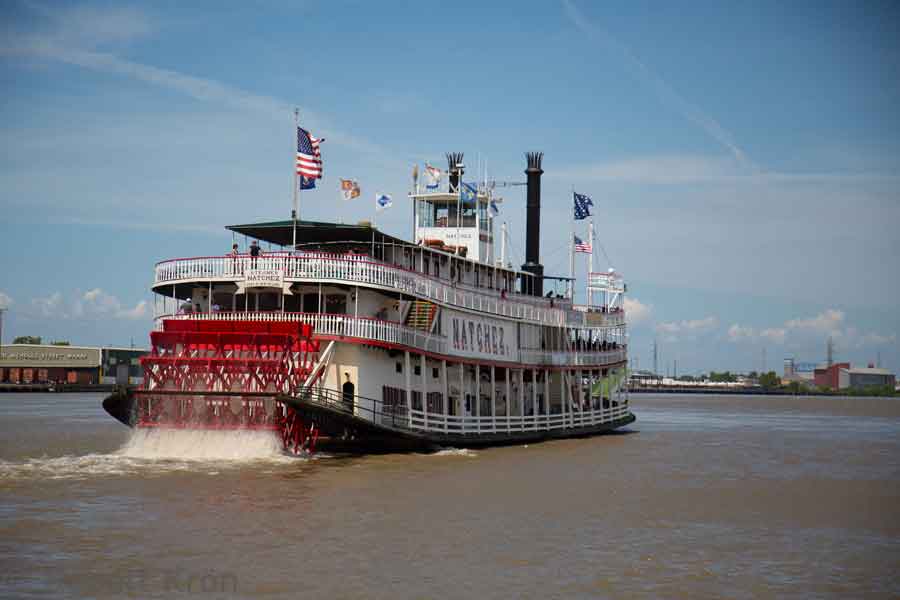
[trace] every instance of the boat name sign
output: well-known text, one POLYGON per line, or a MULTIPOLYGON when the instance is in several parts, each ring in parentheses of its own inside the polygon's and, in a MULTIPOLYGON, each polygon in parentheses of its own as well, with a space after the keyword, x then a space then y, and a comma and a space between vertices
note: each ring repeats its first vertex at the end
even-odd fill
POLYGON ((452 353, 456 355, 512 361, 518 361, 518 349, 517 328, 515 323, 495 319, 475 317, 454 311, 448 311, 452 353))
POLYGON ((283 270, 277 269, 247 269, 244 274, 244 280, 238 282, 238 294, 245 293, 246 289, 251 288, 281 288, 284 294, 290 295, 290 283, 285 283, 283 270))

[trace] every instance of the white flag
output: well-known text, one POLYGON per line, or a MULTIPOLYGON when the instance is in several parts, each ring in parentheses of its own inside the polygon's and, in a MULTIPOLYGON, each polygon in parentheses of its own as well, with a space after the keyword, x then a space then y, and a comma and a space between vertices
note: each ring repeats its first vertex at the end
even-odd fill
POLYGON ((425 168, 425 173, 427 178, 426 189, 437 189, 442 176, 442 172, 441 170, 426 163, 425 168))

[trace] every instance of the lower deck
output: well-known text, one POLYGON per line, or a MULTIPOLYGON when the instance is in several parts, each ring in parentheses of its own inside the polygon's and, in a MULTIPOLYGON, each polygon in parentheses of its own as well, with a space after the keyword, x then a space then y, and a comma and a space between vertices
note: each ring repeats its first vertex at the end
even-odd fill
MULTIPOLYGON (((376 410, 359 412, 355 403, 334 394, 311 392, 282 400, 300 413, 305 421, 315 422, 322 434, 340 447, 425 448, 453 446, 462 448, 536 442, 546 440, 588 436, 609 432, 635 422, 635 416, 628 410, 627 403, 614 405, 602 410, 590 410, 571 419, 530 417, 494 417, 490 418, 466 417, 443 419, 438 415, 430 419, 420 411, 381 413, 376 410)), ((323 447, 332 446, 327 441, 323 447)))
POLYGON ((339 410, 376 425, 429 434, 475 436, 576 429, 618 422, 629 415, 624 363, 604 368, 560 367, 456 361, 405 351, 392 350, 349 343, 334 342, 326 351, 327 361, 322 378, 311 388, 293 396, 306 397, 308 402, 339 410))

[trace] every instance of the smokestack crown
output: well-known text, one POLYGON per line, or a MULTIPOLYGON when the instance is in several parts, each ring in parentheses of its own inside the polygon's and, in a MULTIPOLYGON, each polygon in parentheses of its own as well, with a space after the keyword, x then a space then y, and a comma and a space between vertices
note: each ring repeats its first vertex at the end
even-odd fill
POLYGON ((456 192, 459 188, 459 182, 463 174, 464 169, 463 162, 464 153, 459 152, 457 153, 446 153, 446 156, 448 164, 449 182, 450 192, 456 192))

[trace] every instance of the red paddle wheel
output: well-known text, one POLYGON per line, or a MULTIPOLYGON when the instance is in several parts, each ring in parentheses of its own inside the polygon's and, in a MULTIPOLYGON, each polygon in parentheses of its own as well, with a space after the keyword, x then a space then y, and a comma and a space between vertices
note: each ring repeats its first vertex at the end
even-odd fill
POLYGON ((280 322, 168 319, 163 322, 163 330, 151 332, 151 354, 140 359, 144 372, 144 388, 136 392, 137 427, 221 430, 270 430, 281 436, 285 449, 296 453, 313 450, 319 433, 314 423, 305 423, 295 409, 276 399, 280 395, 290 395, 304 383, 309 376, 319 352, 319 342, 313 339, 311 325, 295 322, 280 322))

